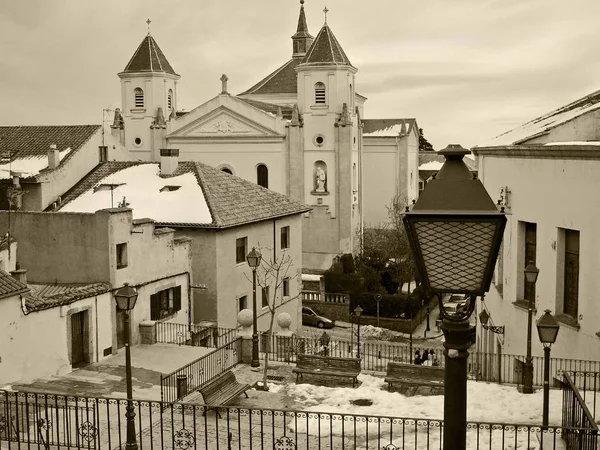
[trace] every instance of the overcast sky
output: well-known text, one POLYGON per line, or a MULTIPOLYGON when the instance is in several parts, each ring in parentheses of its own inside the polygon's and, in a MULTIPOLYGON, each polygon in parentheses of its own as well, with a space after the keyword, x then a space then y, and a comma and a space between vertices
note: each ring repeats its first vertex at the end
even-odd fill
MULTIPOLYGON (((354 66, 358 68, 356 91, 368 98, 365 108, 365 118, 415 118, 436 150, 451 142, 470 147, 542 114, 600 89, 600 33, 597 23, 600 12, 599 0, 351 0, 327 0, 328 23, 354 66)), ((146 18, 152 19, 151 32, 176 72, 181 75, 179 107, 192 109, 220 92, 220 75, 228 74, 230 92, 239 94, 285 62, 292 56, 291 36, 296 30, 299 8, 299 0, 125 0, 82 1, 77 0, 0 1, 0 124, 8 125, 101 123, 103 108, 120 106, 120 87, 117 73, 123 70, 147 31, 146 18)), ((315 37, 323 23, 324 0, 306 0, 305 6, 310 33, 315 37)))

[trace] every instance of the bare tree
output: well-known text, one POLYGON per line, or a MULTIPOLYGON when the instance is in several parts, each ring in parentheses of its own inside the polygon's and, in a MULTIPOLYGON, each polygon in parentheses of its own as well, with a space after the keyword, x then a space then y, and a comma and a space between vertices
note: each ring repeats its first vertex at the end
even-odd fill
MULTIPOLYGON (((286 249, 283 249, 280 255, 265 258, 265 254, 261 251, 262 257, 260 266, 256 274, 257 286, 261 288, 261 295, 266 296, 266 305, 270 316, 269 327, 267 333, 267 345, 270 345, 272 341, 274 320, 277 307, 282 305, 283 299, 283 286, 285 279, 289 280, 291 287, 291 282, 297 278, 297 272, 291 273, 294 261, 286 249)), ((263 386, 265 390, 268 390, 267 380, 269 356, 269 348, 264 353, 263 386)), ((299 293, 294 296, 285 301, 291 301, 299 298, 299 293)), ((273 251, 268 253, 273 255, 273 251)), ((259 251, 261 249, 259 244, 259 251)))

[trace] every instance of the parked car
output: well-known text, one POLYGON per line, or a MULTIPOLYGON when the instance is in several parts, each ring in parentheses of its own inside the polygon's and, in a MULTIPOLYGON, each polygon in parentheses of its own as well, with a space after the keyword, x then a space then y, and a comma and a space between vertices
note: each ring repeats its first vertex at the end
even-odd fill
POLYGON ((315 311, 310 308, 306 307, 302 307, 302 324, 304 325, 315 326, 319 328, 333 328, 334 324, 333 321, 323 316, 318 315, 315 311))

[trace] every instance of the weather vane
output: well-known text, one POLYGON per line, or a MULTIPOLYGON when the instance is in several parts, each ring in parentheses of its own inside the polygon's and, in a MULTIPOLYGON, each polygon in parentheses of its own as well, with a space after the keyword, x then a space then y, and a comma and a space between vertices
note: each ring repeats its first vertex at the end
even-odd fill
POLYGON ((150 34, 150 28, 151 20, 149 19, 147 19, 146 24, 147 22, 148 30, 148 34, 150 34))
POLYGON ((325 23, 327 23, 327 14, 329 11, 325 5, 325 7, 323 11, 325 15, 325 23))

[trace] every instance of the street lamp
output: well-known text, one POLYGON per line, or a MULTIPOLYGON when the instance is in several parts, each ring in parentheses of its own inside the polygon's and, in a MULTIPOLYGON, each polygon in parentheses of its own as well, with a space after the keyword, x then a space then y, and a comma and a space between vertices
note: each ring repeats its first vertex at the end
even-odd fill
MULTIPOLYGON (((522 392, 526 394, 533 393, 533 367, 531 351, 532 318, 533 304, 534 300, 532 294, 528 294, 528 305, 527 332, 527 340, 526 357, 523 375, 523 387, 522 392)), ((526 282, 529 284, 535 284, 539 274, 539 270, 531 260, 524 270, 526 282)))
POLYGON ((456 144, 439 151, 446 159, 437 176, 429 182, 412 208, 407 207, 403 220, 419 276, 427 295, 438 294, 445 350, 444 426, 443 436, 444 449, 465 450, 466 444, 467 358, 475 328, 469 325, 469 319, 475 308, 476 297, 484 295, 489 289, 506 222, 503 209, 498 210, 482 183, 469 171, 462 158, 470 152, 456 144), (469 298, 464 308, 451 313, 443 308, 443 293, 468 294, 469 298))
POLYGON ((380 315, 380 302, 382 299, 382 295, 378 293, 374 296, 377 306, 377 327, 381 326, 380 325, 380 319, 379 321, 380 315))
POLYGON ((550 360, 550 347, 556 340, 559 329, 559 325, 555 318, 552 315, 550 310, 546 308, 544 315, 541 316, 536 325, 537 327, 539 338, 544 347, 544 380, 543 403, 543 426, 548 427, 549 395, 550 360))
POLYGON ((488 326, 487 324, 489 320, 489 316, 488 312, 484 309, 479 315, 480 322, 483 328, 497 334, 504 334, 505 330, 505 326, 488 326))
POLYGON ((254 246, 246 258, 247 262, 253 273, 253 323, 252 346, 252 356, 251 367, 260 367, 258 345, 257 316, 256 291, 256 270, 260 264, 262 256, 260 252, 254 246))
POLYGON ((130 346, 131 339, 130 324, 130 313, 134 308, 138 295, 137 291, 131 287, 127 282, 113 294, 119 309, 124 312, 125 320, 124 320, 126 340, 125 344, 126 354, 126 375, 127 397, 127 404, 125 416, 127 423, 127 432, 126 449, 131 450, 137 450, 138 446, 136 441, 135 420, 135 409, 132 400, 132 376, 130 346))
POLYGON ((363 311, 359 304, 355 309, 354 311, 354 315, 358 318, 358 322, 357 341, 357 357, 360 358, 360 318, 363 311))

